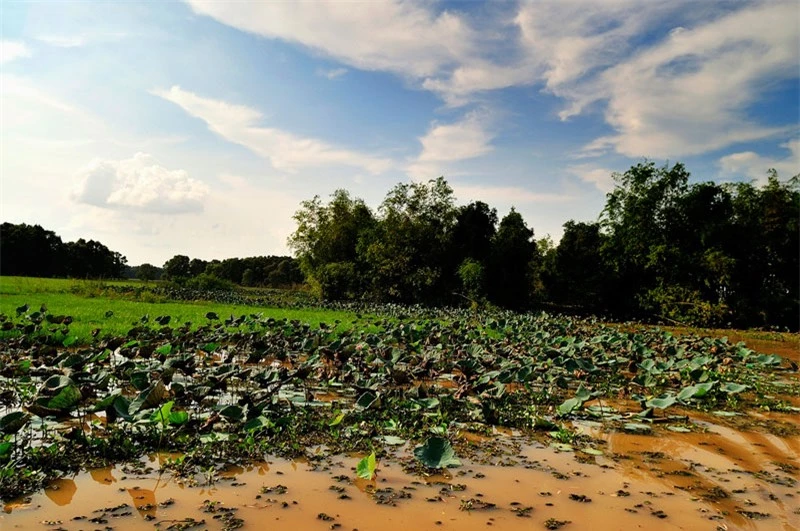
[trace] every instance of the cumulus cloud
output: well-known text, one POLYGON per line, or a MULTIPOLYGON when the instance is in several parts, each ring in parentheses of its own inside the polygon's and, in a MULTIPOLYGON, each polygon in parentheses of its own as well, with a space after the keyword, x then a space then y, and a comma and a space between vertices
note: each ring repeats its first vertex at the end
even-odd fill
POLYGON ((229 141, 243 146, 269 160, 274 168, 289 172, 294 172, 301 168, 314 167, 336 164, 359 167, 372 174, 376 174, 386 171, 393 164, 390 160, 332 146, 321 140, 298 136, 288 132, 258 125, 262 117, 260 112, 250 107, 228 103, 224 101, 202 97, 173 85, 169 90, 154 90, 152 93, 183 108, 187 113, 206 122, 209 129, 229 141))
POLYGON ((794 139, 779 145, 790 152, 786 157, 778 158, 762 156, 752 151, 738 152, 720 158, 718 163, 723 173, 729 176, 745 176, 760 182, 765 182, 767 177, 767 170, 772 169, 777 170, 779 176, 784 179, 800 174, 800 139, 794 139))
POLYGON ((0 64, 4 64, 20 58, 31 56, 31 51, 23 42, 7 40, 0 40, 0 64))
POLYGON ((487 113, 471 112, 457 122, 449 124, 442 124, 434 123, 425 135, 419 138, 422 148, 418 157, 406 169, 413 178, 431 178, 442 174, 456 162, 482 156, 492 151, 491 141, 495 135, 489 130, 487 113))
POLYGON ((129 159, 119 160, 95 160, 79 173, 72 199, 79 202, 109 209, 123 209, 168 214, 175 214, 202 211, 203 201, 209 190, 205 184, 189 177, 185 170, 169 170, 158 164, 152 156, 144 153, 138 153, 129 159))

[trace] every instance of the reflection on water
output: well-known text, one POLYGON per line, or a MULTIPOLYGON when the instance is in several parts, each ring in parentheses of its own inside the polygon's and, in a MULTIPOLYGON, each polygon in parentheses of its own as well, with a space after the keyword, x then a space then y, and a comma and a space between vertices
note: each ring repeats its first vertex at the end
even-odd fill
POLYGON ((77 486, 74 480, 70 479, 59 479, 52 482, 44 491, 46 496, 54 503, 59 506, 70 505, 77 490, 77 486))
MULTIPOLYGON (((222 530, 226 516, 234 514, 254 529, 326 529, 337 523, 343 529, 378 530, 435 529, 448 525, 463 531, 485 529, 489 526, 510 531, 542 529, 548 520, 572 523, 567 529, 723 529, 786 530, 800 528, 798 475, 800 439, 744 432, 709 424, 707 433, 670 433, 662 437, 616 433, 592 433, 602 441, 603 454, 581 463, 573 452, 560 452, 541 444, 523 445, 518 454, 503 458, 504 465, 480 464, 463 459, 465 465, 438 476, 423 478, 407 475, 395 460, 382 458, 375 481, 355 478, 356 456, 338 456, 324 460, 277 460, 249 466, 228 466, 215 472, 216 483, 207 486, 205 477, 179 479, 153 470, 139 475, 117 467, 106 467, 55 482, 29 500, 5 505, 0 521, 2 530, 40 528, 42 521, 59 521, 62 529, 102 528, 106 525, 122 530, 163 528, 188 522, 187 518, 205 521, 204 528, 222 530)), ((176 456, 151 456, 144 465, 154 466, 176 456)))
POLYGON ((105 485, 110 485, 118 480, 112 475, 113 467, 109 466, 108 467, 104 467, 90 470, 89 473, 92 479, 96 482, 105 485))

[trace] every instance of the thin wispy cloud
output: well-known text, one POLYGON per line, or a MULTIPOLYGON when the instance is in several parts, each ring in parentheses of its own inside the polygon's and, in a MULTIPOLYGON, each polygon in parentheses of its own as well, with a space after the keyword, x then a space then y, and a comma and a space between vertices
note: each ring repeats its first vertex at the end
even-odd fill
POLYGON ((318 69, 317 74, 322 77, 332 80, 339 78, 343 76, 348 72, 348 68, 335 68, 333 69, 318 69))
POLYGON ((299 136, 279 129, 259 125, 263 115, 257 110, 246 106, 199 96, 174 85, 168 90, 152 90, 151 93, 179 106, 189 114, 204 121, 209 129, 229 141, 243 146, 269 160, 275 169, 288 172, 294 172, 302 168, 310 168, 331 165, 343 165, 361 168, 375 175, 388 170, 392 164, 391 160, 337 147, 317 139, 299 136))

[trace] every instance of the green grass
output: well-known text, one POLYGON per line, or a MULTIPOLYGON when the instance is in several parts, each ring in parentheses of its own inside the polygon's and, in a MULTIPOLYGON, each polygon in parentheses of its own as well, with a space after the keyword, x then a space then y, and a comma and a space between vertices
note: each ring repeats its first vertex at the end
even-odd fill
POLYGON ((102 281, 96 280, 20 277, 0 276, 0 297, 4 298, 8 295, 21 295, 39 293, 71 293, 77 291, 84 292, 99 291, 104 286, 133 286, 156 285, 156 282, 145 282, 137 280, 106 280, 102 281))
MULTIPOLYGON (((17 308, 26 304, 34 311, 44 304, 50 314, 71 316, 74 320, 70 327, 70 335, 74 335, 82 342, 90 341, 92 330, 100 328, 100 337, 107 335, 125 335, 145 315, 149 315, 151 323, 156 316, 168 315, 172 317, 171 326, 189 322, 198 325, 209 323, 205 316, 209 312, 214 312, 222 319, 235 315, 260 313, 265 317, 280 319, 298 320, 315 327, 324 322, 332 326, 336 320, 340 321, 339 329, 348 328, 356 318, 355 313, 317 309, 288 309, 200 302, 146 302, 96 296, 92 294, 101 292, 102 283, 95 281, 17 277, 0 277, 0 313, 15 317, 17 308), (110 317, 105 317, 108 311, 114 312, 110 317)), ((125 283, 138 284, 137 280, 125 283)))

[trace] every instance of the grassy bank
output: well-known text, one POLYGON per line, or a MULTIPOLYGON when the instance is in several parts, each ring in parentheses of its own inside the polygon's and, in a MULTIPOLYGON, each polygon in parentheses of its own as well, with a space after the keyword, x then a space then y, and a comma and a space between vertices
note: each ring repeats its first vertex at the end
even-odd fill
MULTIPOLYGON (((0 313, 12 316, 16 314, 16 309, 27 304, 33 311, 44 304, 50 314, 71 316, 70 335, 76 336, 80 342, 89 341, 94 330, 100 329, 99 335, 125 335, 133 326, 141 324, 142 317, 148 316, 150 323, 158 316, 170 316, 173 324, 190 322, 195 325, 208 323, 206 316, 211 311, 223 319, 233 316, 260 314, 266 318, 297 320, 315 327, 321 323, 332 324, 339 320, 341 328, 348 327, 356 318, 355 313, 320 309, 292 309, 235 304, 224 304, 202 301, 167 301, 153 297, 154 301, 129 300, 116 296, 111 298, 105 294, 104 287, 115 283, 93 281, 58 279, 44 279, 21 277, 0 277, 0 313)), ((143 285, 137 281, 118 281, 115 285, 143 285)))

